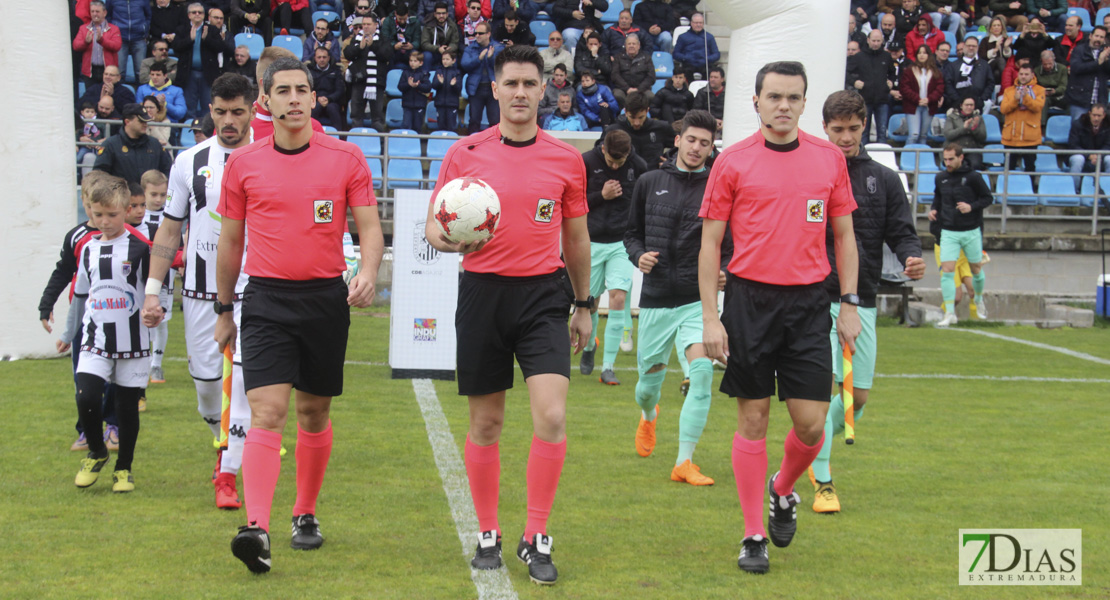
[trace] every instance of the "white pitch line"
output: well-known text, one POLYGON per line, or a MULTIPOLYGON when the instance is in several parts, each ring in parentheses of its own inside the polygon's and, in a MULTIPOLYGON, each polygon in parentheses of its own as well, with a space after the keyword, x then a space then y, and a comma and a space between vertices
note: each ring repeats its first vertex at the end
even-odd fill
MULTIPOLYGON (((427 434, 449 503, 464 557, 469 558, 475 547, 479 530, 464 464, 461 458, 431 380, 427 379, 413 379, 412 384, 421 412, 426 424, 427 434)), ((499 600, 518 599, 503 565, 497 570, 483 570, 471 569, 471 575, 480 599, 499 600)))
POLYGON ((1007 336, 995 333, 977 329, 963 328, 947 328, 951 331, 957 331, 971 333, 984 336, 991 338, 1013 342, 1045 350, 1053 351, 1059 353, 1104 365, 1110 366, 1110 360, 1065 348, 1050 345, 1007 336))
POLYGON ((1071 383, 1085 383, 1110 384, 1110 379, 1076 378, 1037 377, 1023 376, 1000 376, 978 375, 938 374, 876 374, 875 378, 906 379, 931 379, 954 380, 977 380, 1015 382, 1034 382, 1043 383, 1048 382, 1071 383))

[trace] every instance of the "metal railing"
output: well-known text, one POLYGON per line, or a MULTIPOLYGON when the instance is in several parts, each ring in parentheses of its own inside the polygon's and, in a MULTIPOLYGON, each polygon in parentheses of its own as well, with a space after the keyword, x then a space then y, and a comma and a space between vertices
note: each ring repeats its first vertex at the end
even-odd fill
MULTIPOLYGON (((1078 192, 1073 193, 1080 201, 1080 210, 1086 208, 1082 202, 1083 198, 1091 198, 1090 215, 1052 215, 1053 219, 1091 221, 1091 235, 1097 235, 1101 207, 1110 203, 1110 196, 1103 188, 1103 178, 1110 189, 1110 174, 1102 171, 1104 157, 1110 155, 1110 151, 1093 151, 1070 149, 964 148, 964 155, 1003 154, 1002 170, 986 170, 997 163, 984 164, 980 172, 990 187, 996 204, 1000 207, 1000 233, 1007 234, 1007 220, 1044 219, 1044 215, 1011 213, 1010 196, 1025 198, 1054 198, 1067 194, 1034 192, 1018 193, 1010 190, 1009 175, 1027 175, 1031 177, 1062 176, 1074 178, 1079 189, 1083 178, 1093 177, 1093 194, 1085 195, 1078 192), (1019 171, 1010 169, 1010 156, 1039 155, 1043 154, 1068 157, 1077 154, 1098 156, 1093 172, 1071 173, 1065 170, 1053 171, 1019 171), (997 185, 990 185, 992 179, 996 180, 1001 177, 1004 183, 996 193, 997 185)), ((870 155, 889 153, 896 157, 904 153, 915 153, 913 170, 901 169, 901 161, 895 160, 898 174, 913 175, 913 183, 907 182, 906 193, 918 204, 924 204, 918 200, 919 195, 932 195, 936 192, 919 189, 922 174, 939 174, 945 171, 943 166, 930 167, 928 161, 922 169, 923 154, 928 156, 933 165, 940 163, 933 155, 942 155, 943 148, 895 148, 867 148, 870 155)), ((1032 206, 1027 204, 1016 204, 1012 206, 1032 206)), ((1038 202, 1037 206, 1046 206, 1038 202)))

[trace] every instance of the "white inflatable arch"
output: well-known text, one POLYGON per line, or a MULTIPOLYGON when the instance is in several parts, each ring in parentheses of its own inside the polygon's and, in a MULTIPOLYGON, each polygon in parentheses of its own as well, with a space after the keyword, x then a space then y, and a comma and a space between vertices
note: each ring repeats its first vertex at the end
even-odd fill
POLYGON ((53 336, 43 331, 36 306, 57 258, 64 233, 76 223, 74 106, 67 2, 4 2, 4 18, 0 20, 0 80, 9 82, 0 96, 0 109, 4 131, 0 141, 0 203, 5 213, 0 219, 0 237, 6 244, 0 264, 0 359, 57 355, 54 342, 64 328, 68 302, 65 298, 56 304, 53 336))
POLYGON ((723 139, 726 146, 753 134, 760 126, 751 101, 756 73, 766 63, 785 60, 798 61, 805 65, 808 81, 807 106, 800 123, 802 130, 815 135, 823 135, 821 124, 821 108, 828 95, 844 87, 847 39, 844 22, 849 12, 849 0, 705 0, 711 11, 709 21, 716 25, 725 25, 732 29, 728 54, 728 65, 726 77, 726 100, 723 139))

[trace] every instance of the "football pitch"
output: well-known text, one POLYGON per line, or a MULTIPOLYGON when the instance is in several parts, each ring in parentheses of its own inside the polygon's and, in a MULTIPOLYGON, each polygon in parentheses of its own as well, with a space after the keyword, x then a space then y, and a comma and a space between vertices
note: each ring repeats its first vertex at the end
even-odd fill
MULTIPOLYGON (((979 326, 948 329, 881 327, 876 381, 853 447, 836 440, 831 465, 844 510, 837 515, 816 515, 809 507, 814 496, 805 476, 799 481, 798 534, 788 549, 770 547, 771 573, 761 576, 746 575, 735 566, 743 528, 730 460, 737 404, 715 391, 710 417, 694 460, 718 484, 699 488, 669 481, 677 446, 681 374, 675 361, 664 385, 655 455, 640 459, 632 442, 640 413, 634 401, 634 354, 618 355, 619 387, 602 386, 593 376, 579 376, 575 357, 567 412, 568 452, 549 528, 560 578, 553 589, 529 583, 526 567, 511 556, 525 521, 525 470, 531 432, 526 390, 519 376, 508 396, 503 440, 500 521, 505 531, 505 570, 473 575, 468 564, 476 541, 467 532, 476 527, 460 460, 467 427, 467 406, 452 383, 389 379, 388 319, 365 311, 353 316, 344 395, 333 404, 335 446, 317 510, 327 542, 316 552, 295 552, 288 547, 289 519, 295 493, 294 423, 286 426, 284 459, 272 517, 273 572, 255 577, 230 553, 229 543, 246 511, 219 512, 213 505, 211 436, 196 412, 195 391, 187 374, 180 311, 171 322, 165 384, 150 386, 134 463, 135 493, 112 495, 109 465, 95 486, 81 491, 72 484, 82 453, 70 452, 76 420, 70 359, 0 362, 0 394, 6 414, 0 429, 1 598, 475 598, 480 596, 511 598, 1105 598, 1110 596, 1110 460, 1106 432, 1110 423, 1110 328, 1051 330, 979 326), (958 530, 989 528, 1083 529, 1082 587, 959 587, 958 530)), ((777 469, 789 420, 785 407, 773 401, 767 447, 771 474, 777 469)))

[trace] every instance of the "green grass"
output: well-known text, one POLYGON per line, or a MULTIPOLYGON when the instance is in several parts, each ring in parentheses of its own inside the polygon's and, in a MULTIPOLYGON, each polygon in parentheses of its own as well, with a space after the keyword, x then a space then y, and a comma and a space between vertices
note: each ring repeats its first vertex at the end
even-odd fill
MULTIPOLYGON (((507 556, 509 577, 520 598, 1103 598, 1110 595, 1110 514, 1101 502, 1110 495, 1105 429, 1110 384, 894 378, 893 373, 1110 379, 1110 367, 966 332, 882 327, 877 380, 854 447, 834 445, 833 468, 845 509, 839 515, 814 515, 803 476, 798 536, 788 549, 771 548, 772 573, 763 577, 745 576, 735 565, 742 525, 729 457, 737 407, 718 392, 696 458, 703 471, 719 481, 711 488, 693 488, 668 481, 677 443, 678 375, 672 372, 665 383, 656 454, 641 460, 632 449, 638 411, 633 400, 634 371, 618 371, 623 385, 612 389, 574 371, 568 405, 568 456, 550 525, 561 582, 550 590, 530 585, 523 565, 507 556), (1085 577, 1083 587, 957 587, 957 533, 960 528, 1083 528, 1085 577)), ((0 428, 0 510, 4 516, 0 568, 4 598, 472 598, 476 595, 410 381, 392 379, 386 366, 348 365, 345 394, 334 404, 335 448, 318 508, 327 542, 321 551, 294 553, 285 540, 294 493, 293 424, 287 426, 287 455, 274 503, 274 572, 254 577, 229 553, 229 541, 245 515, 213 509, 210 478, 213 456, 184 361, 180 319, 172 320, 166 384, 151 387, 134 466, 137 491, 113 496, 107 476, 87 491, 72 486, 80 455, 69 451, 75 416, 69 359, 0 363, 0 391, 7 414, 0 428)), ((520 378, 508 397, 502 456, 501 520, 510 554, 525 521, 525 469, 531 434, 526 393, 520 378)), ((1110 358, 1110 333, 1103 329, 1042 331, 1030 327, 990 331, 1110 358)), ((348 360, 386 363, 388 318, 354 317, 348 360)), ((449 381, 435 386, 461 454, 467 425, 467 406, 449 381)), ((789 418, 783 406, 772 406, 768 446, 772 473, 780 459, 789 418)), ((621 354, 617 367, 632 367, 632 355, 621 354)))

